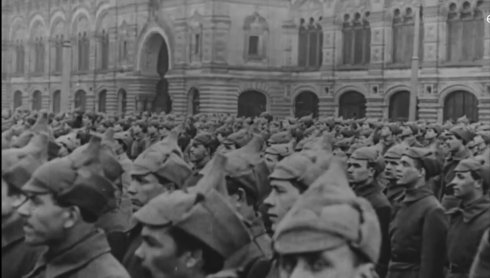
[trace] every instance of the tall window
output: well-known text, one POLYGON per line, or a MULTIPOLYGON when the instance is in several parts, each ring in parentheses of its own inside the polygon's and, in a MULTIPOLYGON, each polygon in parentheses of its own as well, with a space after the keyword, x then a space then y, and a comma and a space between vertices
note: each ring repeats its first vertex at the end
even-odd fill
POLYGON ((101 112, 105 113, 106 111, 106 104, 107 92, 108 91, 104 90, 99 93, 98 104, 98 111, 101 112))
POLYGON ((24 46, 22 41, 18 41, 16 47, 16 73, 20 74, 24 73, 25 57, 25 53, 24 46))
MULTIPOLYGON (((393 25, 393 63, 398 64, 408 65, 410 64, 413 53, 414 27, 414 14, 412 8, 407 8, 403 13, 398 9, 394 10, 393 25)), ((418 56, 420 60, 423 56, 423 24, 421 19, 419 35, 419 52, 418 56)))
POLYGON ((266 57, 267 46, 268 36, 268 25, 266 19, 260 15, 256 11, 253 15, 246 17, 244 24, 244 31, 245 35, 244 42, 244 51, 243 53, 245 61, 256 61, 258 62, 265 61, 266 57))
POLYGON ((78 42, 78 69, 81 71, 85 71, 89 69, 89 49, 90 45, 89 44, 89 40, 86 32, 83 33, 79 33, 78 42))
POLYGON ((56 36, 54 40, 54 66, 53 71, 57 73, 61 72, 62 68, 62 64, 63 44, 63 35, 56 35, 56 36))
POLYGON ((109 35, 104 29, 103 31, 100 39, 101 41, 101 69, 108 69, 109 61, 109 35))
POLYGON ((44 61, 45 53, 44 44, 41 38, 37 38, 34 44, 34 54, 35 58, 34 71, 36 73, 42 73, 44 70, 44 61))
POLYGON ((320 25, 321 18, 317 21, 313 20, 315 19, 311 17, 308 23, 303 19, 300 20, 299 34, 298 57, 298 65, 301 67, 316 69, 320 67, 322 63, 322 54, 323 36, 321 24, 320 25))
POLYGON ((462 6, 460 10, 455 3, 450 4, 447 22, 448 32, 448 43, 447 60, 451 62, 473 62, 481 60, 483 57, 484 33, 484 26, 485 22, 483 18, 483 14, 480 8, 483 2, 478 0, 476 7, 473 8, 467 0, 462 6))
POLYGON ((352 21, 350 15, 345 15, 343 25, 343 65, 364 65, 370 63, 371 41, 371 31, 368 19, 369 13, 367 11, 363 18, 360 13, 356 13, 352 21))

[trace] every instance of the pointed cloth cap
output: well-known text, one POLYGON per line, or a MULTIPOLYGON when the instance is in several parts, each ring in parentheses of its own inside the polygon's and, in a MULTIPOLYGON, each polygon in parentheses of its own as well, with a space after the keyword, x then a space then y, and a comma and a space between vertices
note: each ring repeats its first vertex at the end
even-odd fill
POLYGON ((290 142, 292 138, 291 133, 288 131, 281 131, 270 136, 268 143, 272 145, 275 144, 282 144, 290 142))
POLYGON ((48 145, 49 139, 46 134, 35 134, 30 140, 27 145, 21 148, 14 148, 2 150, 2 172, 17 163, 23 158, 29 155, 40 156, 40 157, 47 156, 48 145))
POLYGON ((419 160, 422 164, 422 165, 426 172, 426 179, 430 178, 440 174, 442 170, 442 163, 435 155, 432 150, 425 148, 412 147, 406 149, 403 155, 411 158, 419 160))
POLYGON ((327 172, 320 176, 300 198, 279 224, 273 238, 273 249, 280 254, 288 254, 316 252, 337 248, 345 244, 361 252, 373 262, 377 262, 379 255, 381 243, 381 233, 378 219, 374 210, 368 201, 362 198, 357 198, 347 182, 345 171, 340 161, 333 159, 327 172))
POLYGON ((407 147, 406 145, 398 144, 397 144, 388 149, 384 155, 384 158, 387 159, 400 159, 404 152, 406 151, 407 147))
POLYGON ((306 188, 310 186, 328 167, 333 156, 328 152, 320 150, 307 150, 299 153, 295 153, 285 158, 277 164, 268 179, 287 180, 294 180, 300 183, 306 188))
POLYGON ((370 146, 372 147, 362 147, 356 150, 351 154, 350 158, 353 159, 360 160, 364 160, 368 162, 369 163, 374 163, 375 165, 374 169, 375 168, 376 173, 380 172, 384 169, 385 165, 383 159, 380 155, 380 154, 379 150, 375 147, 370 146))
POLYGON ((185 180, 192 174, 191 166, 186 163, 183 158, 182 152, 177 144, 176 135, 171 132, 170 135, 160 142, 153 145, 138 156, 133 163, 133 167, 131 171, 131 175, 146 175, 150 173, 174 183, 177 187, 181 188, 184 184, 185 180))
POLYGON ((146 205, 136 212, 134 216, 140 223, 151 226, 164 226, 171 225, 180 229, 194 237, 214 250, 224 258, 228 257, 247 244, 251 242, 250 236, 240 217, 236 212, 227 202, 221 194, 214 190, 209 191, 204 194, 190 192, 188 193, 178 190, 171 193, 165 193, 160 195, 153 199, 146 205))
POLYGON ((2 174, 2 178, 10 185, 15 187, 21 189, 24 184, 30 179, 35 170, 41 166, 46 160, 34 155, 28 155, 23 158, 7 170, 2 174))

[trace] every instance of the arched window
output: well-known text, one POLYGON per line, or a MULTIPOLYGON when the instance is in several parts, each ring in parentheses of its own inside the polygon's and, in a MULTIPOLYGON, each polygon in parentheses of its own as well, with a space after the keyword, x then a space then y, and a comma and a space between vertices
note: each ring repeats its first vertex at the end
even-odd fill
POLYGON ((267 107, 267 102, 266 97, 263 93, 256 91, 247 91, 239 95, 238 102, 238 116, 253 117, 259 116, 261 113, 266 111, 267 107))
POLYGON ((308 115, 312 114, 314 118, 318 117, 318 113, 319 107, 318 108, 319 101, 317 96, 314 92, 304 91, 306 92, 301 92, 295 99, 295 116, 298 118, 308 115))
POLYGON ((122 89, 120 89, 118 93, 118 113, 119 115, 124 114, 126 113, 127 99, 126 91, 122 89))
POLYGON ((460 117, 465 116, 471 121, 474 122, 478 121, 478 99, 472 94, 466 91, 456 91, 451 93, 445 98, 444 107, 444 121, 449 120, 456 120, 460 117))
POLYGON ((390 97, 389 112, 389 117, 390 121, 408 121, 409 115, 410 92, 406 91, 401 91, 396 93, 390 97))
POLYGON ((100 38, 101 52, 101 69, 108 69, 109 63, 109 34, 105 31, 107 30, 103 30, 100 38))
POLYGON ((32 100, 32 110, 37 111, 42 109, 42 93, 40 91, 36 91, 33 93, 32 100))
POLYGON ((300 20, 299 34, 298 57, 298 64, 300 67, 304 67, 312 69, 318 69, 322 64, 322 58, 323 36, 321 24, 320 25, 321 17, 317 22, 312 18, 310 18, 308 23, 303 19, 300 20))
POLYGON ((55 113, 59 113, 61 109, 61 92, 62 91, 58 90, 53 93, 52 106, 52 111, 55 113))
POLYGON ((363 18, 360 13, 356 13, 353 19, 347 13, 344 17, 343 27, 342 31, 343 37, 343 65, 364 65, 370 63, 371 41, 371 32, 370 25, 368 20, 369 12, 366 12, 363 18))
POLYGON ((366 113, 366 101, 365 97, 361 93, 354 91, 350 91, 345 93, 340 97, 339 104, 339 115, 345 119, 349 119, 354 118, 352 119, 364 118, 366 113))
POLYGON ((98 111, 104 113, 106 112, 106 104, 107 92, 108 91, 104 90, 100 92, 98 98, 98 111))
POLYGON ((77 68, 81 71, 85 71, 89 69, 89 52, 90 44, 89 39, 86 32, 82 32, 84 33, 79 33, 78 42, 78 62, 79 68, 77 68))
MULTIPOLYGON (((393 19, 393 63, 408 66, 410 65, 413 54, 414 27, 414 13, 411 8, 407 8, 403 13, 399 9, 395 9, 393 19)), ((422 17, 421 18, 421 22, 419 32, 419 52, 418 54, 419 60, 422 60, 423 54, 423 36, 424 30, 423 26, 422 17)))
POLYGON ((82 111, 85 111, 86 107, 86 93, 82 90, 80 90, 75 93, 75 98, 74 103, 75 109, 78 109, 82 111))
POLYGON ((14 102, 14 106, 13 108, 15 109, 22 106, 22 92, 20 91, 16 91, 14 94, 14 99, 13 104, 14 102))
POLYGON ((200 97, 199 90, 195 88, 193 88, 189 91, 188 98, 188 112, 190 115, 194 115, 200 113, 199 111, 200 101, 200 97))
POLYGON ((472 8, 471 4, 467 1, 465 1, 460 10, 455 3, 450 4, 447 22, 447 31, 448 29, 447 40, 448 44, 447 58, 449 62, 472 62, 479 61, 483 58, 484 34, 484 26, 485 22, 483 14, 480 7, 484 1, 478 1, 476 7, 472 8))

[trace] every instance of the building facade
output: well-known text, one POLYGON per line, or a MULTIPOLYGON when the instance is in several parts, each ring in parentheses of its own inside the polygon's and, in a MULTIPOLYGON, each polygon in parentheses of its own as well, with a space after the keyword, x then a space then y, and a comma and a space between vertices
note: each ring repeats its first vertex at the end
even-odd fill
POLYGON ((243 115, 255 115, 263 111, 269 111, 276 116, 315 114, 329 116, 387 118, 393 120, 407 120, 411 91, 417 94, 417 117, 438 122, 466 115, 473 120, 490 121, 490 24, 485 21, 490 12, 490 0, 187 0, 2 0, 2 108, 46 109, 56 112, 79 108, 89 111, 117 112, 153 110, 182 113, 229 113, 243 115), (415 36, 419 36, 418 56, 419 64, 417 88, 413 90, 411 66, 415 36), (420 8, 420 28, 415 31, 415 17, 420 8))

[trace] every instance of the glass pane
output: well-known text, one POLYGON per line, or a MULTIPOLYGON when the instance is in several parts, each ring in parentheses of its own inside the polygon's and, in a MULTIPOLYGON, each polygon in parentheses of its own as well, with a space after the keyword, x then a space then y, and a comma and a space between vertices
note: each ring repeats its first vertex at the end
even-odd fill
POLYGON ((298 47, 298 65, 301 66, 306 66, 307 56, 306 58, 307 52, 307 42, 308 38, 307 37, 307 33, 305 29, 301 28, 300 28, 299 32, 298 47))
POLYGON ((259 55, 259 37, 257 36, 250 36, 249 39, 249 48, 248 55, 259 55))
POLYGON ((352 49, 352 38, 353 40, 352 34, 352 30, 348 29, 344 29, 343 32, 343 63, 346 64, 350 64, 352 63, 351 59, 352 55, 351 51, 352 49))

